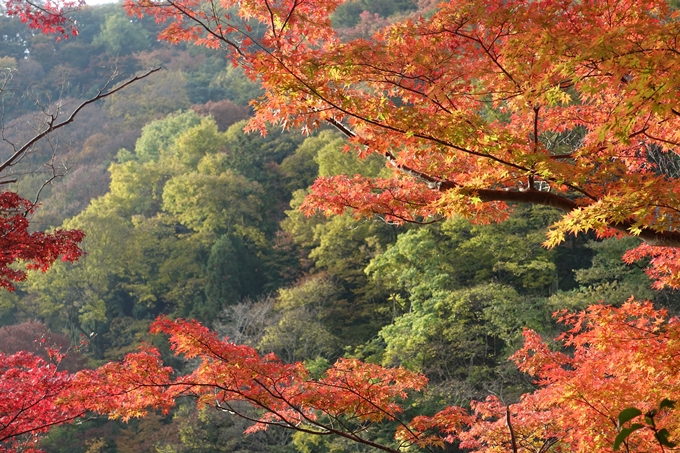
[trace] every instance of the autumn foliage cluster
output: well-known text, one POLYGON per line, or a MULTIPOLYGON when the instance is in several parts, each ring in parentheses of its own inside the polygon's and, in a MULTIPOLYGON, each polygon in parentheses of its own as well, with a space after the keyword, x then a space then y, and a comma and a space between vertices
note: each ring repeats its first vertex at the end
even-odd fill
POLYGON ((10 453, 20 451, 30 453, 40 451, 36 446, 39 435, 55 425, 71 421, 85 413, 82 407, 60 403, 59 398, 71 390, 73 375, 58 368, 61 354, 57 350, 52 350, 52 360, 48 362, 41 358, 28 352, 20 352, 10 355, 0 354, 0 391, 4 397, 0 400, 0 453, 10 453))
POLYGON ((440 3, 432 15, 413 17, 384 28, 369 39, 341 40, 330 26, 330 15, 340 1, 221 2, 217 8, 204 9, 200 0, 153 2, 128 0, 125 4, 131 14, 152 16, 168 25, 159 37, 171 42, 188 41, 214 48, 224 48, 230 58, 265 88, 265 96, 256 102, 256 115, 248 127, 262 130, 267 122, 308 131, 330 124, 346 134, 355 153, 382 155, 392 170, 372 179, 360 175, 319 178, 304 207, 309 214, 318 209, 329 214, 351 209, 356 217, 378 214, 392 222, 425 222, 461 214, 482 223, 506 218, 512 201, 553 206, 565 213, 552 227, 546 245, 555 246, 567 235, 593 230, 603 237, 627 232, 645 240, 647 245, 628 256, 632 260, 654 254, 652 273, 661 285, 677 286, 676 262, 678 181, 660 161, 679 144, 677 13, 664 1, 526 1, 492 2, 461 0, 440 3))
MULTIPOLYGON (((553 351, 534 331, 526 330, 524 347, 513 355, 512 359, 522 371, 534 376, 540 388, 533 393, 525 395, 519 403, 504 407, 497 398, 491 397, 485 402, 473 403, 474 419, 464 416, 450 417, 450 409, 432 417, 414 420, 414 424, 425 429, 435 426, 452 435, 448 440, 456 436, 463 440, 462 445, 477 451, 507 451, 512 449, 509 425, 513 429, 517 447, 527 451, 545 451, 549 446, 554 451, 591 452, 611 450, 617 436, 625 426, 621 426, 619 414, 627 408, 635 407, 642 413, 654 413, 656 429, 667 429, 675 440, 680 433, 677 411, 666 409, 659 411, 659 403, 665 399, 677 400, 680 378, 675 360, 677 354, 678 318, 670 318, 663 310, 656 310, 648 303, 637 303, 630 301, 618 309, 607 306, 591 306, 587 311, 575 314, 559 313, 559 320, 570 328, 556 340, 574 351, 569 354, 553 351), (466 423, 471 429, 462 430, 466 423)), ((626 439, 626 451, 658 451, 660 447, 651 425, 626 439)))
POLYGON ((408 396, 426 387, 424 376, 399 368, 390 369, 349 359, 339 360, 318 379, 314 379, 302 363, 286 364, 271 354, 263 356, 250 347, 219 339, 216 334, 195 321, 158 319, 151 328, 154 332, 167 334, 175 354, 198 361, 198 366, 189 375, 175 376, 172 369, 164 365, 157 350, 150 347, 97 369, 78 372, 60 402, 67 407, 78 407, 124 419, 145 415, 150 408, 168 412, 179 396, 194 396, 202 406, 213 406, 251 419, 254 423, 249 432, 266 429, 271 425, 325 435, 332 434, 394 453, 399 448, 377 444, 363 434, 371 425, 384 421, 395 422, 398 445, 441 446, 448 441, 479 452, 516 451, 551 451, 578 452, 610 451, 621 428, 618 415, 625 409, 634 407, 647 414, 654 410, 654 427, 645 424, 624 440, 627 451, 657 451, 660 445, 653 434, 665 428, 672 440, 680 436, 680 412, 668 408, 658 409, 660 401, 680 399, 680 377, 676 361, 680 331, 680 321, 646 303, 630 302, 618 308, 597 305, 577 314, 560 313, 560 320, 570 328, 556 340, 574 351, 570 354, 553 351, 534 331, 525 331, 525 346, 511 357, 521 370, 535 377, 539 389, 507 407, 496 396, 471 404, 472 411, 459 407, 450 407, 432 416, 420 416, 410 420, 401 420, 408 396))
POLYGON ((35 206, 29 201, 24 199, 12 192, 1 192, 0 197, 0 261, 0 286, 10 291, 14 289, 13 282, 17 282, 26 278, 26 273, 23 269, 13 266, 18 262, 24 263, 27 269, 45 271, 56 260, 60 257, 64 260, 73 262, 81 256, 82 252, 78 246, 84 236, 83 232, 75 230, 70 231, 56 230, 50 233, 39 231, 30 233, 28 216, 33 212, 35 206))
MULTIPOLYGON (((618 414, 631 407, 638 409, 640 422, 644 413, 653 415, 654 426, 644 422, 623 442, 627 451, 655 451, 660 448, 655 433, 665 429, 672 440, 680 436, 680 414, 671 408, 658 408, 660 401, 680 399, 680 380, 676 361, 680 331, 680 321, 646 303, 630 302, 620 308, 593 306, 578 314, 560 313, 560 320, 570 328, 556 340, 574 351, 570 354, 552 351, 534 331, 525 331, 525 346, 511 357, 521 370, 536 377, 539 389, 507 407, 496 397, 471 404, 472 411, 459 407, 447 408, 432 416, 419 416, 409 421, 401 419, 408 395, 424 389, 426 378, 400 368, 389 369, 353 360, 338 360, 320 379, 313 378, 302 363, 285 364, 272 354, 262 356, 250 347, 219 339, 216 334, 195 321, 159 319, 152 327, 153 332, 167 334, 175 354, 199 361, 195 371, 185 376, 174 376, 172 368, 164 365, 157 350, 150 347, 99 368, 69 374, 27 352, 1 357, 2 386, 10 397, 2 399, 3 451, 11 451, 33 441, 33 435, 90 411, 124 419, 143 416, 151 409, 169 411, 179 396, 194 396, 200 405, 212 406, 253 419, 252 433, 272 425, 324 435, 333 434, 394 453, 398 448, 377 444, 362 435, 370 425, 383 421, 396 422, 399 445, 440 446, 449 441, 479 452, 514 451, 563 451, 578 452, 611 451, 615 440, 623 428, 618 414)), ((56 363, 61 356, 55 352, 56 363)))
POLYGON ((3 3, 5 13, 9 16, 17 16, 32 29, 38 30, 44 33, 56 33, 64 37, 68 38, 69 35, 76 36, 78 33, 74 23, 68 18, 68 12, 75 10, 85 4, 84 0, 77 0, 36 2, 28 0, 8 0, 3 3))
MULTIPOLYGON (((430 15, 410 17, 381 29, 369 39, 340 37, 330 26, 330 16, 341 1, 264 0, 208 2, 197 0, 126 0, 127 11, 138 16, 150 15, 167 25, 159 37, 174 43, 186 41, 226 51, 230 59, 265 89, 248 128, 263 131, 268 123, 311 131, 330 124, 348 137, 348 150, 364 158, 377 154, 387 165, 378 176, 342 175, 319 178, 302 207, 306 213, 340 214, 348 210, 357 218, 377 214, 390 223, 429 223, 461 215, 480 223, 505 220, 517 202, 556 207, 563 215, 551 225, 545 245, 556 246, 568 235, 593 231, 601 238, 627 234, 645 242, 625 255, 627 262, 650 259, 649 273, 658 288, 680 286, 680 183, 669 162, 680 144, 680 56, 678 14, 664 1, 645 0, 597 1, 506 1, 454 0, 440 4, 430 15)), ((15 395, 0 412, 0 445, 8 451, 50 426, 91 411, 126 420, 155 409, 168 413, 179 397, 192 396, 197 402, 252 420, 251 433, 273 425, 319 435, 333 435, 393 453, 410 446, 427 448, 452 443, 478 452, 523 451, 539 452, 664 451, 680 439, 680 411, 673 407, 680 398, 680 373, 677 367, 680 320, 649 304, 631 301, 618 308, 596 305, 582 312, 556 314, 568 330, 556 340, 568 353, 555 350, 527 328, 524 346, 511 357, 520 370, 536 378, 537 390, 508 405, 496 397, 471 403, 470 408, 450 407, 432 416, 405 417, 410 396, 427 388, 425 376, 400 368, 386 368, 352 359, 340 359, 318 378, 303 363, 285 363, 272 354, 262 356, 254 348, 229 342, 194 320, 158 318, 151 331, 168 335, 175 354, 198 363, 193 372, 178 377, 151 346, 94 370, 66 374, 30 354, 2 356, 0 385, 15 395), (366 434, 376 424, 387 421, 396 426, 394 445, 380 444, 366 434)), ((37 269, 46 269, 60 254, 69 261, 78 258, 81 232, 28 233, 25 215, 33 206, 4 193, 2 287, 25 276, 10 265, 20 260, 37 269)))

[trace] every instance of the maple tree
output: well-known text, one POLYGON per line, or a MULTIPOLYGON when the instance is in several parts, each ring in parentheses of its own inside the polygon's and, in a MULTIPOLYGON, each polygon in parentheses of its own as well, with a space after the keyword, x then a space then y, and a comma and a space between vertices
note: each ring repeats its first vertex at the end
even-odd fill
POLYGON ((473 403, 474 415, 472 420, 465 414, 447 409, 432 417, 423 417, 412 421, 414 431, 426 437, 413 439, 418 443, 442 442, 446 436, 428 436, 424 431, 436 426, 451 436, 458 436, 462 446, 479 451, 545 451, 552 446, 554 451, 588 452, 612 450, 620 433, 629 428, 627 422, 648 418, 646 424, 640 423, 635 435, 626 437, 624 451, 665 451, 655 434, 665 429, 665 438, 678 439, 680 427, 677 410, 673 410, 670 401, 677 401, 679 394, 677 367, 671 357, 677 356, 678 317, 669 317, 665 310, 655 310, 650 303, 637 303, 630 301, 619 308, 595 305, 577 314, 558 313, 559 320, 572 327, 557 339, 575 351, 570 355, 552 351, 534 331, 525 331, 525 346, 512 357, 521 370, 535 376, 540 388, 532 394, 524 395, 519 403, 504 407, 497 398, 491 397, 481 403, 473 403), (461 431, 466 424, 472 429, 461 431))
POLYGON ((4 13, 9 16, 17 16, 32 29, 37 29, 44 33, 56 33, 60 35, 57 39, 61 37, 68 38, 70 35, 77 36, 78 32, 75 22, 68 17, 69 13, 74 11, 86 4, 84 0, 58 0, 54 1, 50 0, 46 1, 20 0, 6 0, 1 3, 4 8, 4 13))
POLYGON ((59 404, 59 398, 69 391, 74 375, 58 369, 58 365, 64 355, 54 348, 46 348, 50 356, 49 362, 31 353, 23 351, 10 355, 0 353, 0 391, 3 396, 0 402, 0 452, 5 453, 21 452, 30 453, 38 452, 36 445, 39 435, 55 425, 71 421, 85 413, 79 406, 59 404))
POLYGON ((81 231, 74 230, 70 231, 57 230, 52 233, 40 232, 29 232, 29 222, 26 215, 33 212, 35 205, 29 201, 12 192, 6 191, 0 194, 0 248, 3 252, 0 256, 0 286, 10 290, 14 290, 13 282, 24 280, 27 274, 22 268, 11 267, 18 261, 28 263, 26 268, 45 271, 60 255, 65 261, 75 261, 82 253, 77 244, 83 239, 84 235, 81 231))
POLYGON ((330 16, 341 1, 260 0, 256 1, 126 0, 125 5, 131 14, 152 16, 168 24, 159 37, 174 43, 184 41, 225 50, 234 63, 242 66, 251 79, 260 81, 266 94, 254 103, 256 115, 247 128, 263 131, 267 122, 309 131, 330 123, 349 137, 350 148, 361 155, 380 154, 394 171, 376 177, 336 176, 318 179, 303 208, 309 213, 319 209, 331 215, 351 208, 354 216, 380 215, 390 222, 430 222, 459 213, 480 222, 504 220, 514 202, 549 205, 565 212, 552 226, 546 245, 557 245, 567 234, 595 230, 600 237, 626 233, 642 238, 644 244, 626 257, 630 260, 653 255, 651 274, 662 285, 678 286, 678 177, 658 163, 661 157, 672 159, 679 139, 677 12, 662 0, 604 2, 586 1, 505 1, 453 0, 439 4, 431 15, 411 17, 381 29, 369 39, 341 40, 330 25, 330 16))
MULTIPOLYGON (((58 348, 48 348, 49 362, 39 356, 24 351, 11 354, 0 353, 0 391, 3 396, 0 406, 0 452, 34 452, 38 436, 55 425, 71 421, 84 414, 84 409, 78 406, 62 405, 59 400, 69 389, 74 375, 58 369, 58 365, 65 356, 58 348)), ((26 270, 40 270, 44 272, 58 259, 73 262, 83 255, 79 245, 85 234, 79 230, 30 231, 30 217, 37 205, 39 194, 35 201, 30 201, 9 190, 2 190, 0 196, 0 287, 13 291, 15 283, 26 279, 26 270)), ((4 139, 12 148, 12 154, 0 163, 0 171, 3 175, 0 185, 6 185, 17 181, 7 174, 32 148, 39 141, 72 123, 80 112, 90 104, 113 94, 159 70, 155 68, 125 81, 115 87, 104 86, 95 95, 81 103, 64 119, 60 112, 46 113, 37 133, 22 145, 4 139)))
POLYGON ((617 441, 627 451, 658 451, 680 437, 680 414, 671 404, 680 398, 680 378, 674 358, 679 352, 680 320, 652 307, 651 303, 628 302, 619 308, 597 305, 577 314, 557 313, 560 321, 571 327, 556 340, 573 349, 573 354, 552 351, 536 332, 526 329, 524 347, 511 357, 521 370, 536 377, 539 389, 506 406, 496 396, 471 404, 471 410, 451 406, 434 415, 402 419, 408 395, 425 389, 427 378, 401 368, 387 368, 342 358, 316 380, 302 363, 285 364, 272 354, 261 356, 254 348, 219 339, 217 335, 196 321, 159 318, 152 326, 152 332, 168 334, 174 353, 196 361, 197 366, 190 374, 174 377, 172 368, 164 365, 156 348, 148 347, 98 369, 79 372, 64 403, 74 407, 83 407, 124 420, 145 415, 149 408, 169 411, 179 396, 194 396, 200 406, 212 406, 255 422, 246 432, 255 432, 273 425, 319 435, 335 435, 393 453, 409 445, 425 448, 457 442, 461 447, 481 452, 518 451, 594 452, 611 451, 617 441), (367 435, 374 424, 390 421, 396 426, 395 445, 378 444, 367 435), (254 406, 260 411, 249 411, 247 406, 254 406))

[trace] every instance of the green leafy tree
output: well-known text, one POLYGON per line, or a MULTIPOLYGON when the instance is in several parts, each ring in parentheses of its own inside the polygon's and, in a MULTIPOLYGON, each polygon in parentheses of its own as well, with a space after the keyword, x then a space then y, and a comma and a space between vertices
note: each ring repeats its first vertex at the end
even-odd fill
POLYGON ((385 162, 381 156, 377 155, 370 155, 362 159, 349 152, 345 152, 346 142, 340 139, 340 135, 336 133, 330 136, 333 140, 319 148, 314 160, 318 165, 318 176, 325 177, 340 175, 346 175, 350 176, 359 175, 370 177, 379 175, 384 168, 385 162))
POLYGON ((297 361, 314 359, 318 357, 329 358, 335 358, 342 346, 338 339, 328 328, 328 317, 331 312, 330 307, 339 301, 338 288, 330 278, 322 275, 318 275, 307 279, 292 287, 280 290, 277 299, 275 307, 279 314, 278 322, 266 328, 264 335, 258 346, 261 351, 274 352, 284 360, 290 363, 297 361))
POLYGON ((357 1, 344 3, 337 8, 332 17, 334 27, 339 28, 349 28, 353 27, 359 23, 361 13, 365 11, 377 14, 383 17, 388 17, 397 13, 413 11, 417 8, 416 2, 412 0, 359 0, 357 1))
POLYGON ((262 89, 258 83, 249 79, 241 67, 236 67, 227 61, 226 67, 222 66, 221 71, 213 81, 211 81, 211 85, 222 92, 224 97, 239 105, 247 106, 251 100, 256 99, 262 94, 262 89))
POLYGON ((135 158, 140 162, 156 161, 160 158, 162 150, 166 150, 171 147, 179 136, 187 130, 201 123, 201 117, 193 111, 187 111, 168 115, 160 121, 154 121, 143 127, 141 136, 137 141, 135 145, 134 155, 128 154, 129 159, 135 158))
POLYGON ((676 292, 669 289, 658 291, 652 290, 652 282, 639 263, 627 264, 622 260, 623 253, 639 244, 639 240, 633 237, 626 237, 615 239, 606 239, 602 241, 596 241, 592 240, 586 243, 586 247, 593 252, 592 260, 590 266, 582 269, 574 270, 574 277, 577 287, 569 291, 559 291, 549 299, 549 306, 558 309, 582 310, 590 305, 602 303, 620 305, 635 295, 636 298, 651 300, 673 309, 677 310, 676 292))
POLYGON ((163 192, 163 206, 164 210, 175 215, 178 221, 189 228, 199 232, 225 233, 233 229, 242 229, 254 225, 261 219, 261 200, 264 194, 259 182, 251 181, 229 169, 225 170, 218 174, 208 174, 196 172, 182 174, 173 178, 165 184, 163 192))
POLYGON ((199 319, 214 320, 217 316, 226 306, 235 305, 247 298, 257 295, 260 291, 267 276, 263 275, 263 266, 252 245, 248 247, 242 236, 235 234, 224 234, 212 247, 207 262, 205 273, 205 288, 206 300, 205 304, 197 305, 192 312, 192 316, 199 319))
POLYGON ((126 54, 143 50, 150 46, 151 40, 148 32, 137 23, 137 20, 131 19, 125 15, 122 11, 118 11, 108 16, 102 26, 99 34, 93 39, 92 44, 96 46, 103 46, 107 52, 113 55, 126 54))
POLYGON ((319 165, 316 160, 320 150, 328 146, 341 148, 345 145, 342 139, 336 132, 325 130, 316 135, 306 138, 295 151, 295 153, 285 158, 281 163, 280 170, 284 175, 286 183, 286 187, 291 193, 296 190, 305 189, 313 184, 319 174, 319 165))
POLYGON ((390 301, 393 323, 382 328, 380 334, 383 344, 378 352, 366 348, 360 355, 373 355, 385 365, 401 365, 425 373, 438 385, 460 388, 450 393, 462 399, 482 396, 481 389, 512 387, 517 384, 517 373, 509 373, 501 363, 519 342, 522 330, 525 326, 544 331, 552 326, 544 303, 555 274, 554 253, 540 247, 544 232, 546 212, 541 208, 524 210, 502 225, 473 225, 463 218, 454 218, 440 224, 412 229, 403 233, 379 255, 375 256, 365 270, 372 280, 391 292, 390 301))

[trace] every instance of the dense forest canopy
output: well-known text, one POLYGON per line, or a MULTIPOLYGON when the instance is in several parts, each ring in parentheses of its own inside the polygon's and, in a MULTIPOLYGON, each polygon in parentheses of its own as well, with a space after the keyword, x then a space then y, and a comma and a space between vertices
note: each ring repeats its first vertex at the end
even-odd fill
MULTIPOLYGON (((38 143, 7 173, 12 191, 40 203, 29 216, 34 231, 82 232, 70 261, 50 261, 0 297, 0 388, 20 399, 31 393, 30 378, 43 385, 37 409, 21 418, 25 433, 0 429, 0 452, 35 445, 47 453, 262 451, 313 453, 384 450, 513 451, 658 451, 680 440, 678 413, 670 400, 679 398, 674 365, 678 300, 677 215, 677 12, 666 2, 491 2, 471 1, 239 2, 205 10, 205 2, 127 2, 129 17, 119 3, 68 12, 79 33, 60 40, 27 27, 18 17, 0 16, 0 73, 4 76, 1 158, 8 156, 51 114, 67 115, 85 99, 157 66, 163 69, 86 108, 75 122, 38 143), (250 29, 226 28, 239 5, 250 29), (46 425, 77 420, 45 432, 46 425), (11 380, 2 372, 21 369, 11 380)), ((0 404, 0 420, 15 406, 0 404)))

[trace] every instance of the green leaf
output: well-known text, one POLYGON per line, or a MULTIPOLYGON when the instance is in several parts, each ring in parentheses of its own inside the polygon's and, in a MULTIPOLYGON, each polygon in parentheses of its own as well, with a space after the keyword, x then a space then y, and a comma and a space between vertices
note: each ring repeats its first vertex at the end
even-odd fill
POLYGON ((630 407, 621 411, 618 416, 619 426, 621 426, 632 419, 642 414, 642 411, 634 407, 630 407))
POLYGON ((675 401, 666 398, 662 400, 659 406, 660 409, 662 409, 666 408, 671 409, 675 408, 675 401))
POLYGON ((629 427, 621 429, 621 430, 615 439, 613 446, 613 450, 616 451, 625 440, 631 434, 635 431, 645 426, 641 424, 634 424, 629 427))
POLYGON ((673 448, 677 445, 676 444, 668 440, 669 434, 668 430, 664 428, 655 433, 654 435, 655 437, 661 445, 666 447, 673 448))

